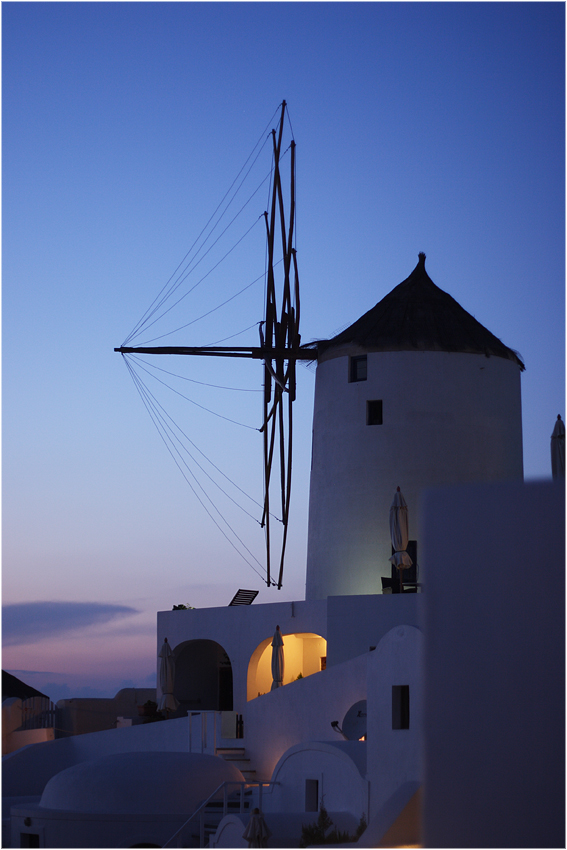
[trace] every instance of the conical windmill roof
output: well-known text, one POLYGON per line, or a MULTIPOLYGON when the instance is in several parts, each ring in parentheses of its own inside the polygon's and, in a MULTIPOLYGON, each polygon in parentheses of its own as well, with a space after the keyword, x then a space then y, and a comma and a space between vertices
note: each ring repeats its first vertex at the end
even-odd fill
POLYGON ((397 286, 370 310, 349 327, 330 339, 317 342, 318 354, 332 356, 331 349, 346 346, 352 346, 372 351, 398 351, 403 350, 478 353, 487 356, 496 356, 515 361, 523 371, 524 365, 517 353, 505 345, 470 314, 451 296, 433 283, 425 269, 425 254, 420 252, 418 264, 408 278, 397 286))

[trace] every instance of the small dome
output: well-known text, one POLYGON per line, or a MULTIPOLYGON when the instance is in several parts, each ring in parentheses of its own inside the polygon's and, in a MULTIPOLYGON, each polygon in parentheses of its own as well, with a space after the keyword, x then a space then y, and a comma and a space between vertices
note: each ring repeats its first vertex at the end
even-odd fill
POLYGON ((170 752, 128 752, 109 755, 80 763, 64 770, 52 777, 45 787, 40 804, 41 808, 90 813, 145 814, 190 814, 224 781, 244 781, 242 774, 235 766, 219 757, 196 753, 170 752))

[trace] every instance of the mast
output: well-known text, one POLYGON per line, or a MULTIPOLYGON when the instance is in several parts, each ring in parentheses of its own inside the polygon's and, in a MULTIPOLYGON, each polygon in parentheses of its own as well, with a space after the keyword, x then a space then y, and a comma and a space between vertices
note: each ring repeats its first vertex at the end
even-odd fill
POLYGON ((113 350, 124 355, 129 354, 211 356, 249 358, 262 360, 264 365, 263 422, 261 429, 263 440, 264 474, 264 501, 261 525, 265 528, 266 550, 266 584, 280 589, 282 585, 290 505, 292 470, 292 455, 293 403, 296 397, 296 360, 311 361, 317 358, 313 347, 302 346, 299 330, 299 281, 296 252, 293 246, 295 218, 295 141, 290 144, 290 163, 289 213, 286 215, 280 168, 284 120, 287 103, 283 100, 278 127, 271 131, 273 148, 273 183, 269 208, 264 214, 266 226, 268 251, 264 319, 260 327, 260 345, 255 347, 195 347, 187 346, 131 347, 121 346, 113 350), (283 532, 279 556, 277 583, 272 577, 272 552, 270 520, 270 496, 274 455, 277 459, 283 532), (283 252, 283 277, 279 314, 274 259, 278 230, 283 252))

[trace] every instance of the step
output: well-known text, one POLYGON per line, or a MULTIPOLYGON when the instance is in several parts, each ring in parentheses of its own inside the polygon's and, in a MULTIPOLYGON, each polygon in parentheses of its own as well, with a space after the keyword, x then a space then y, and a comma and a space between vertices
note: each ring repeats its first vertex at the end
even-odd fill
POLYGON ((216 754, 223 757, 226 755, 232 755, 241 754, 243 757, 245 754, 245 748, 241 747, 229 748, 227 747, 216 748, 216 754))
MULTIPOLYGON (((221 799, 216 801, 210 801, 207 805, 205 809, 206 812, 215 812, 219 810, 223 809, 224 802, 221 799)), ((229 810, 234 809, 240 809, 240 800, 227 800, 227 807, 229 810)), ((247 800, 244 803, 244 808, 248 808, 250 804, 247 800)))

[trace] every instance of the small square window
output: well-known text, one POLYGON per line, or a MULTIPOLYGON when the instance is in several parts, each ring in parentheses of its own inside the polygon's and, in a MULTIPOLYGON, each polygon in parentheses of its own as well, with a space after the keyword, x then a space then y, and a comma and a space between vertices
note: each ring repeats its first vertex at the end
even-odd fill
POLYGON ((367 380, 367 355, 351 356, 349 363, 350 370, 349 375, 349 382, 355 382, 367 380))
POLYGON ((366 425, 379 425, 383 424, 383 411, 382 400, 369 400, 367 403, 367 412, 366 425))

